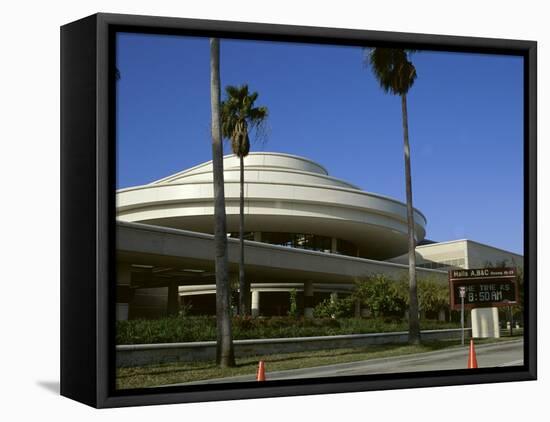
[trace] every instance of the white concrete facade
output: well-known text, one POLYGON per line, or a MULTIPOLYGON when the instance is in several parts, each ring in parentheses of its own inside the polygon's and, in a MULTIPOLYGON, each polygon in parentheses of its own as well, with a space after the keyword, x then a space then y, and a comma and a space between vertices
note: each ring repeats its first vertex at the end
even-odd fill
MULTIPOLYGON (((500 266, 523 267, 523 256, 498 248, 467 239, 460 239, 446 242, 440 242, 418 246, 416 247, 417 266, 424 268, 438 269, 459 268, 481 268, 489 266, 500 266)), ((403 255, 389 260, 393 262, 406 264, 408 262, 408 255, 403 255)))
MULTIPOLYGON (((330 176, 323 166, 306 158, 285 153, 252 153, 245 158, 245 230, 248 234, 245 249, 246 276, 251 285, 252 315, 257 316, 268 306, 293 290, 299 293, 304 315, 312 316, 315 294, 332 298, 350 293, 356 280, 372 274, 384 274, 397 280, 408 275, 406 204, 379 194, 363 191, 351 183, 330 176), (292 238, 294 243, 279 240, 292 238)), ((117 190, 117 266, 121 275, 117 281, 134 305, 130 307, 119 306, 121 318, 135 316, 136 309, 150 314, 191 301, 204 307, 212 306, 215 290, 213 275, 213 216, 212 163, 207 162, 145 185, 117 190), (147 282, 137 287, 130 282, 129 272, 141 272, 145 267, 151 273, 147 282), (169 293, 178 295, 177 302, 169 293)), ((454 267, 468 268, 499 264, 505 260, 512 266, 523 266, 523 256, 464 239, 455 241, 428 244, 416 247, 418 276, 447 282, 447 269, 454 267)), ((233 155, 224 157, 224 171, 228 233, 238 232, 239 200, 239 160, 233 155)), ((238 240, 229 238, 230 277, 236 280, 238 257, 238 240)), ((420 211, 414 210, 417 242, 422 241, 426 234, 426 219, 420 211)), ((365 314, 366 310, 358 308, 355 314, 365 314)))
MULTIPOLYGON (((347 182, 330 176, 324 167, 306 158, 280 153, 251 153, 245 160, 245 212, 246 230, 250 232, 272 232, 303 233, 325 236, 349 242, 357 247, 357 256, 375 259, 385 259, 405 253, 407 249, 407 235, 406 204, 382 195, 366 192, 347 182)), ((207 233, 213 233, 213 208, 212 163, 208 162, 146 185, 122 189, 117 192, 117 217, 119 221, 136 222, 207 233)), ((239 199, 239 160, 233 155, 224 157, 224 171, 227 221, 229 233, 238 231, 239 199)), ((419 241, 425 237, 426 218, 415 209, 416 235, 419 241)))
MULTIPOLYGON (((168 286, 175 282, 178 286, 178 292, 184 303, 191 300, 197 307, 197 301, 209 302, 213 307, 215 291, 214 264, 212 257, 214 253, 214 235, 136 223, 117 222, 117 285, 133 290, 132 305, 128 313, 130 319, 138 315, 150 315, 156 308, 156 314, 161 316, 168 303, 168 286), (151 307, 147 310, 143 301, 143 293, 151 294, 151 307), (159 301, 164 294, 164 303, 159 301)), ((312 295, 329 298, 331 293, 350 294, 356 280, 372 275, 382 273, 394 279, 404 279, 408 273, 407 265, 325 252, 299 249, 253 241, 245 241, 246 276, 251 283, 252 292, 257 291, 259 310, 269 308, 270 303, 266 298, 288 301, 288 293, 293 290, 300 295, 304 302, 301 310, 308 315, 312 315, 312 306, 312 295)), ((239 240, 230 238, 228 242, 228 258, 230 277, 235 278, 238 272, 239 240)), ((447 284, 447 272, 438 270, 418 269, 419 278, 428 278, 438 280, 443 284, 447 284)))

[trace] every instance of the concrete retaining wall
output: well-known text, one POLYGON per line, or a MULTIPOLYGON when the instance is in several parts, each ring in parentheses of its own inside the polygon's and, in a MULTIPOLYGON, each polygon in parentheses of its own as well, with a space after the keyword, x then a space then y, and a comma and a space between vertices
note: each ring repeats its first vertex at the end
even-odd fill
MULTIPOLYGON (((408 339, 408 332, 396 332, 392 333, 383 333, 348 335, 290 338, 239 340, 234 340, 235 357, 261 356, 273 354, 344 348, 362 347, 372 345, 406 343, 408 339)), ((216 341, 152 344, 128 345, 116 345, 116 367, 127 367, 176 362, 215 360, 216 341)), ((461 338, 461 329, 445 329, 439 330, 422 331, 422 340, 443 340, 461 338)), ((466 329, 466 337, 470 337, 471 329, 466 329)))

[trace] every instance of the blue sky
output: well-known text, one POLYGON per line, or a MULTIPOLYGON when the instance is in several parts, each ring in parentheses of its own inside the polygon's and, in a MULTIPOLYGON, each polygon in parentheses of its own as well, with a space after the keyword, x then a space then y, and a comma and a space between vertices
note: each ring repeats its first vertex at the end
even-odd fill
MULTIPOLYGON (((419 75, 408 96, 414 206, 422 211, 428 219, 427 238, 439 241, 467 238, 523 254, 523 59, 519 57, 422 51, 411 56, 419 75)), ((221 40, 221 86, 248 83, 250 89, 260 93, 257 104, 269 107, 268 137, 265 142, 252 144, 252 151, 276 151, 306 156, 324 165, 331 175, 352 182, 365 190, 405 200, 402 126, 400 98, 381 91, 369 68, 364 67, 361 48, 252 41, 221 40)), ((117 188, 147 183, 211 159, 209 71, 209 46, 207 38, 119 33, 117 41, 117 66, 122 76, 117 85, 117 188)))

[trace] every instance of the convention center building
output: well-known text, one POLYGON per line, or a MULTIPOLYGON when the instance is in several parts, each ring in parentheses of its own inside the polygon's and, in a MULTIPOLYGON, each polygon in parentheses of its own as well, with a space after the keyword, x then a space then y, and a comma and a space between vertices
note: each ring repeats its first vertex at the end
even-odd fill
MULTIPOLYGON (((363 190, 349 182, 330 176, 322 165, 306 158, 282 153, 256 152, 245 157, 245 274, 251 285, 252 316, 286 315, 289 310, 291 293, 295 294, 302 314, 311 317, 314 305, 328 298, 349 295, 356 281, 374 274, 383 274, 395 280, 408 277, 406 205, 396 199, 363 190)), ((179 313, 182 308, 192 314, 215 314, 213 173, 210 161, 147 184, 121 189, 116 192, 117 222, 117 319, 152 318, 179 313)), ((449 268, 474 268, 505 263, 511 266, 523 266, 523 256, 467 239, 435 242, 426 239, 427 218, 416 208, 414 212, 418 277, 447 283, 449 268)), ((240 172, 238 157, 224 156, 224 170, 230 280, 236 290, 238 286, 240 172)), ((357 313, 368 312, 358 308, 357 313)))

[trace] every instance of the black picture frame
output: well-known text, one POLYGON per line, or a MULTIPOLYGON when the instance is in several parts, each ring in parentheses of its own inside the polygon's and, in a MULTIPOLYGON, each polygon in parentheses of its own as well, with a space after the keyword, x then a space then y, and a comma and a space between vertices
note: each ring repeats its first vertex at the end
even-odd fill
POLYGON ((537 370, 536 251, 537 228, 536 185, 537 88, 536 84, 537 46, 535 41, 528 41, 295 26, 99 13, 61 27, 61 394, 96 408, 301 395, 530 380, 536 379, 537 370), (114 79, 114 34, 121 30, 147 33, 197 35, 211 37, 300 42, 323 44, 389 46, 397 44, 407 48, 457 52, 474 52, 517 55, 524 58, 524 240, 525 268, 525 298, 524 365, 517 367, 490 368, 470 370, 407 373, 265 382, 261 384, 224 384, 184 388, 178 387, 116 391, 113 386, 114 362, 114 300, 115 204, 114 79))

